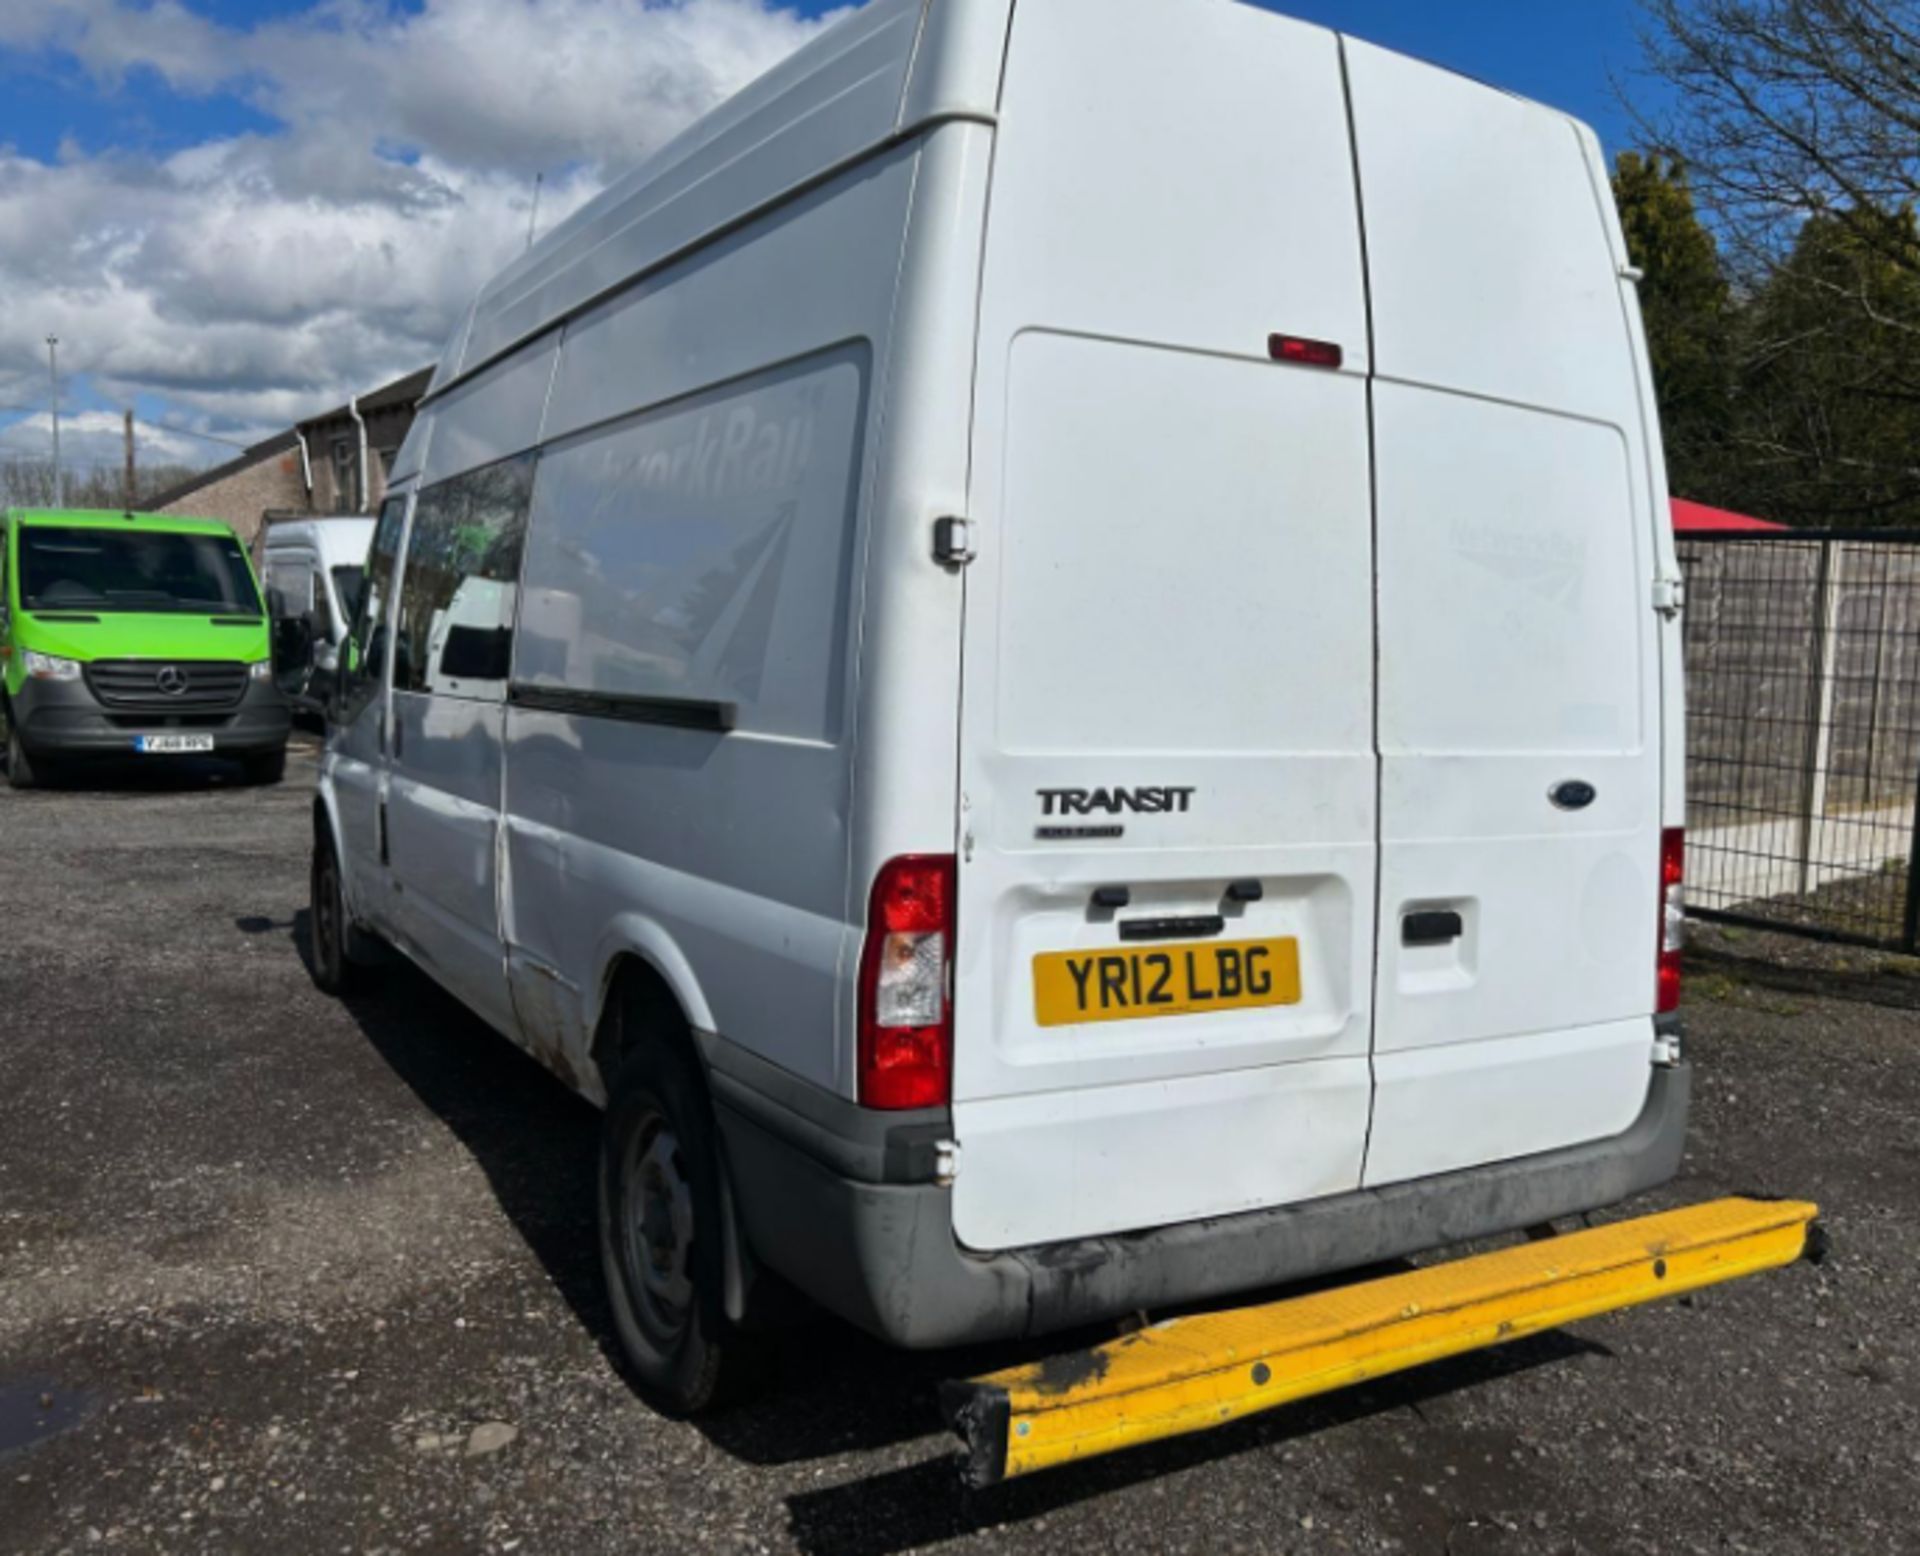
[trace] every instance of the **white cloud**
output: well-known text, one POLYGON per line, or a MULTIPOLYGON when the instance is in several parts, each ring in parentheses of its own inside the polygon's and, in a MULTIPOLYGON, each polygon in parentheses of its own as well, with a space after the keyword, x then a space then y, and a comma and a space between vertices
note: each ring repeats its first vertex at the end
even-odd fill
POLYGON ((326 0, 308 12, 248 29, 227 28, 171 0, 8 0, 0 6, 0 47, 87 71, 104 91, 136 69, 153 71, 178 93, 236 92, 284 128, 211 141, 162 157, 68 151, 49 164, 0 146, 0 406, 43 399, 46 333, 60 335, 62 372, 84 373, 109 397, 151 392, 223 426, 280 422, 433 360, 473 291, 524 244, 533 172, 544 171, 543 230, 708 108, 791 51, 823 25, 759 0, 429 0, 418 12, 396 13, 370 0, 326 0))

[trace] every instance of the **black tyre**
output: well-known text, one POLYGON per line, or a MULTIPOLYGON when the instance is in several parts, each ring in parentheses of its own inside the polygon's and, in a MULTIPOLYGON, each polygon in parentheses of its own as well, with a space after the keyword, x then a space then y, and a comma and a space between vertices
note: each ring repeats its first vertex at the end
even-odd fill
POLYGON ((599 1181, 599 1233, 606 1284, 619 1336, 641 1392, 656 1409, 673 1416, 689 1416, 737 1399, 764 1374, 765 1344, 759 1337, 744 1335, 725 1318, 721 1165, 710 1107, 691 1060, 661 1034, 648 1034, 615 1075, 603 1126, 599 1181))
POLYGON ((332 839, 324 830, 315 840, 310 876, 309 944, 311 977, 318 988, 329 995, 345 996, 365 988, 368 970, 350 955, 353 933, 336 852, 332 839))
POLYGON ((9 786, 17 790, 31 789, 37 786, 39 778, 20 738, 18 731, 9 720, 6 747, 7 775, 9 786))
POLYGON ((269 786, 278 784, 284 779, 287 757, 283 749, 271 753, 249 756, 243 759, 243 770, 246 783, 252 786, 269 786))

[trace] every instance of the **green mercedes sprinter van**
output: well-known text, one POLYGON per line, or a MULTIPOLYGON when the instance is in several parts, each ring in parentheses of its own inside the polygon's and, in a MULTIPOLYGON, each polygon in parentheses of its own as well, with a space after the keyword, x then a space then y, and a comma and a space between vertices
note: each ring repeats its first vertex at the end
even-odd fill
POLYGON ((198 754, 237 759, 252 783, 272 783, 283 774, 291 710, 272 679, 269 619, 251 563, 231 528, 211 519, 112 512, 7 510, 0 518, 0 717, 4 717, 8 780, 16 788, 30 787, 86 760, 119 757, 163 760, 198 754))

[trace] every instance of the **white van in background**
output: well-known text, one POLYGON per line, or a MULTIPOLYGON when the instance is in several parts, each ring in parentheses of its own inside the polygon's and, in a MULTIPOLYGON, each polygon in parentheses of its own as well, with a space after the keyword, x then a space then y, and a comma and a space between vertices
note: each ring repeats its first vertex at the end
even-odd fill
POLYGON ((339 652, 351 624, 376 523, 372 517, 340 515, 269 521, 262 538, 260 559, 262 579, 277 616, 309 619, 314 649, 312 668, 299 684, 284 687, 296 707, 314 713, 324 712, 339 652))
POLYGON ((1679 1163, 1689 1084, 1673 1019, 1682 785, 1677 572, 1639 310, 1598 142, 1566 116, 1327 31, 1227 0, 873 0, 559 226, 483 290, 451 343, 394 472, 342 673, 314 819, 314 960, 323 987, 348 983, 371 936, 387 941, 606 1111, 600 1202, 602 1254, 621 1335, 653 1398, 675 1411, 704 1406, 734 1371, 761 1292, 787 1284, 894 1343, 922 1348, 1051 1330, 1362 1264, 1595 1208, 1667 1179, 1679 1163), (453 633, 494 645, 448 670, 453 633))

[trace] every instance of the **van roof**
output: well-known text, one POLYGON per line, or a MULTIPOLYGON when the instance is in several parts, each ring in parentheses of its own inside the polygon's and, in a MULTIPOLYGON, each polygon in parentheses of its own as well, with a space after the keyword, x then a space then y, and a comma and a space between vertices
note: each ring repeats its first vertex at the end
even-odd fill
POLYGON ((319 552, 325 557, 363 554, 377 522, 376 517, 365 515, 321 515, 297 520, 275 520, 267 525, 262 540, 262 551, 268 553, 298 548, 319 552))
POLYGON ((265 543, 270 545, 277 539, 295 539, 310 540, 317 535, 344 531, 351 526, 372 526, 378 523, 375 515, 328 514, 297 518, 272 519, 267 525, 265 531, 265 543))
POLYGON ((230 537, 235 533, 229 525, 217 519, 182 515, 140 513, 112 510, 8 509, 5 516, 23 525, 56 525, 72 528, 123 528, 131 522, 147 529, 179 533, 224 534, 230 537))
POLYGON ((941 120, 968 119, 992 123, 997 111, 999 75, 1013 0, 872 0, 746 86, 562 222, 485 285, 443 352, 427 395, 429 401, 457 380, 690 250, 744 217, 807 186, 828 169, 848 164, 885 143, 941 120))
MULTIPOLYGON (((959 119, 991 124, 998 120, 1000 75, 1014 0, 870 0, 719 105, 557 225, 486 283, 460 319, 434 371, 422 403, 429 403, 464 378, 701 246, 752 213, 780 202, 833 170, 939 122, 959 119)), ((418 441, 410 437, 391 478, 396 484, 415 471, 418 441)))

